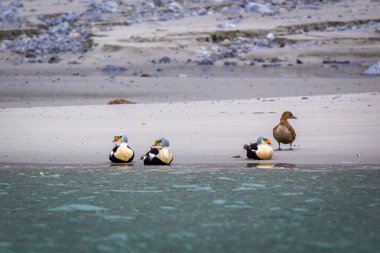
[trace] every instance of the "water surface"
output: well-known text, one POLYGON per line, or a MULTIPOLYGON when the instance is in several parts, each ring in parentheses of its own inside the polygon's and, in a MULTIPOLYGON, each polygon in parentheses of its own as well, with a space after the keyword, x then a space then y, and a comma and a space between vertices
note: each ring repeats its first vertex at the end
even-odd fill
POLYGON ((219 166, 215 165, 177 166, 158 168, 147 168, 136 166, 71 166, 2 165, 0 171, 0 252, 205 252, 380 252, 380 166, 332 166, 328 167, 312 166, 277 166, 272 169, 261 169, 248 165, 219 166))

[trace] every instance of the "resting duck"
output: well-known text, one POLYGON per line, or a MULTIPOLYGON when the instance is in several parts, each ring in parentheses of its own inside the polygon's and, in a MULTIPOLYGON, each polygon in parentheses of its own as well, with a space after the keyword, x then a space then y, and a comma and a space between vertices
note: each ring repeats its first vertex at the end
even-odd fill
POLYGON ((173 160, 173 154, 169 151, 168 146, 169 148, 169 141, 165 138, 161 138, 157 140, 156 140, 150 151, 146 153, 146 155, 142 157, 143 161, 144 161, 144 165, 170 165, 170 164, 173 160))
POLYGON ((252 159, 259 160, 268 160, 272 158, 273 154, 273 150, 271 146, 269 146, 271 143, 269 139, 264 137, 258 137, 257 142, 249 145, 245 144, 243 148, 247 150, 247 157, 252 159))
POLYGON ((281 150, 280 143, 286 144, 290 144, 290 150, 292 150, 292 144, 294 141, 296 137, 296 135, 295 131, 291 125, 289 124, 288 119, 298 119, 289 111, 285 111, 282 115, 280 121, 278 125, 274 127, 273 131, 273 135, 277 142, 278 142, 279 146, 278 150, 281 150))
POLYGON ((122 135, 116 135, 114 138, 113 142, 115 142, 115 146, 111 152, 109 156, 109 159, 114 163, 129 163, 133 160, 134 156, 134 152, 128 145, 128 140, 126 135, 124 134, 120 134, 122 135))

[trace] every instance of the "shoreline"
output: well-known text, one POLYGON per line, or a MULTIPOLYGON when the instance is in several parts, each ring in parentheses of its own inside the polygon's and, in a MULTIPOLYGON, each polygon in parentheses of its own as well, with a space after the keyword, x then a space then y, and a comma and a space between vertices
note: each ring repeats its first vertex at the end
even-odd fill
POLYGON ((367 68, 380 61, 380 22, 377 11, 380 3, 368 0, 358 1, 324 1, 320 3, 293 1, 272 2, 264 12, 253 9, 249 1, 239 4, 234 1, 219 3, 200 2, 196 4, 184 1, 161 2, 162 6, 148 5, 140 1, 114 3, 110 6, 92 3, 56 3, 47 5, 40 0, 19 4, 6 0, 3 5, 20 12, 15 17, 20 23, 21 28, 11 22, 1 29, 0 62, 0 162, 55 163, 102 163, 108 161, 108 155, 113 146, 111 137, 121 132, 126 132, 137 157, 146 153, 155 138, 166 137, 170 140, 175 164, 207 163, 229 164, 246 162, 231 156, 246 157, 242 145, 255 141, 260 136, 269 137, 277 148, 271 132, 284 111, 291 111, 299 119, 290 122, 296 130, 295 150, 291 152, 276 152, 271 162, 297 164, 380 163, 380 103, 379 74, 375 70, 372 76, 363 75, 367 68), (124 99, 136 104, 112 105, 106 104, 114 99, 124 99))
POLYGON ((175 170, 183 168, 187 170, 205 170, 205 168, 216 169, 244 169, 242 168, 251 169, 270 169, 293 170, 318 170, 322 171, 327 170, 332 167, 337 170, 340 169, 346 170, 355 169, 361 169, 364 167, 368 169, 380 170, 380 163, 336 163, 330 164, 326 163, 298 163, 294 164, 290 163, 279 163, 268 161, 258 161, 245 158, 246 163, 242 161, 238 163, 196 163, 188 164, 184 163, 180 164, 175 163, 167 166, 148 166, 141 163, 136 164, 135 162, 128 164, 101 163, 82 163, 74 164, 66 163, 68 164, 40 163, 14 163, 0 162, 0 170, 12 169, 45 169, 49 170, 78 169, 104 169, 109 168, 110 169, 135 170, 133 169, 152 171, 162 171, 162 172, 175 170))
POLYGON ((327 164, 358 163, 379 164, 380 136, 379 124, 380 104, 379 93, 362 93, 356 94, 309 96, 307 100, 302 97, 285 97, 266 99, 232 100, 121 105, 43 107, 21 108, 8 108, 0 110, 1 123, 0 142, 0 162, 37 163, 98 163, 108 162, 108 154, 113 146, 111 137, 120 132, 127 132, 130 145, 136 154, 136 159, 147 152, 154 139, 164 136, 170 140, 171 144, 170 148, 174 155, 174 164, 211 163, 245 163, 243 145, 254 141, 260 136, 267 136, 272 140, 274 149, 278 147, 272 136, 272 128, 278 123, 281 113, 289 109, 299 119, 290 121, 297 133, 294 151, 277 151, 270 162, 298 164, 304 163, 313 164, 327 164), (244 159, 231 158, 236 155, 244 159))

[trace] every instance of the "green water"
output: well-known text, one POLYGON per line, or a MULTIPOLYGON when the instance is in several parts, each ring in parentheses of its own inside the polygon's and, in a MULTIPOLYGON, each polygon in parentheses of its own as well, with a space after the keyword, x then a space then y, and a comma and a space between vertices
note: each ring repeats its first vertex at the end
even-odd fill
POLYGON ((173 166, 169 168, 120 167, 100 166, 14 166, 2 165, 0 169, 0 252, 183 252, 376 252, 380 252, 380 166, 319 167, 311 166, 276 167, 270 170, 258 169, 253 166, 238 165, 230 166, 173 166))

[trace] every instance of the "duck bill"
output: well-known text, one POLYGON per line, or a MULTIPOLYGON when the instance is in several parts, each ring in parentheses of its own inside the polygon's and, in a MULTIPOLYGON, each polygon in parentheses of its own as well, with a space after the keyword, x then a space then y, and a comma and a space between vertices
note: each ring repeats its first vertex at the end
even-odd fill
POLYGON ((118 136, 115 136, 113 141, 111 142, 117 142, 119 140, 118 136))
POLYGON ((297 117, 293 116, 292 119, 297 119, 297 117))

